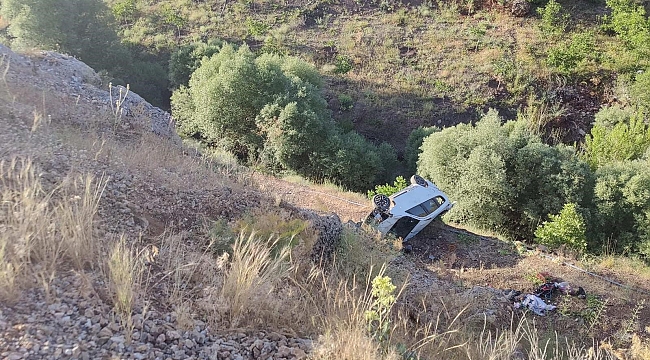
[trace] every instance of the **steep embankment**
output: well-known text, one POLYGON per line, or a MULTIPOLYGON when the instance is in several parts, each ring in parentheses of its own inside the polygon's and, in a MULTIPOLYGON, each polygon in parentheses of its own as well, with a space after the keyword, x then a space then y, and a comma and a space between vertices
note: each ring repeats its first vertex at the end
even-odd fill
MULTIPOLYGON (((365 265, 391 261, 388 271, 395 282, 409 281, 396 308, 395 339, 422 353, 423 358, 486 358, 490 349, 475 346, 493 340, 477 339, 472 331, 486 327, 508 333, 512 319, 529 319, 534 316, 514 310, 501 289, 532 290, 535 274, 544 271, 585 288, 595 301, 559 298, 563 311, 552 314, 537 323, 545 333, 556 331, 590 347, 592 338, 612 340, 617 347, 627 344, 632 333, 648 338, 650 311, 641 307, 645 295, 615 287, 547 258, 519 251, 511 244, 437 224, 413 240, 413 254, 402 255, 351 225, 341 227, 338 219, 358 221, 369 209, 361 196, 255 174, 232 163, 214 161, 180 145, 169 115, 121 88, 106 91, 95 71, 72 58, 48 51, 20 57, 1 45, 3 80, 0 85, 0 171, 3 201, 0 244, 13 251, 3 254, 0 272, 0 356, 8 358, 157 358, 264 359, 340 358, 347 349, 363 348, 368 354, 379 349, 374 342, 349 344, 356 330, 338 327, 357 303, 352 291, 337 291, 341 285, 316 282, 324 276, 307 259, 331 250, 343 231, 334 274, 365 276, 365 265), (289 243, 298 240, 290 259, 291 273, 262 250, 241 249, 226 256, 214 250, 236 237, 233 228, 245 232, 246 227, 288 232, 289 243), (268 259, 239 268, 243 260, 268 259), (238 275, 232 269, 258 269, 238 275), (31 159, 31 163, 19 161, 11 167, 11 159, 31 159), (27 248, 32 257, 20 254, 27 248), (448 335, 427 337, 435 332, 448 335), (333 212, 339 216, 318 216, 333 212)), ((595 262, 590 269, 650 292, 647 270, 595 262)), ((519 339, 501 350, 508 359, 528 349, 519 339)))
MULTIPOLYGON (((123 237, 140 249, 139 254, 150 260, 146 292, 151 294, 136 294, 139 300, 129 328, 123 325, 114 310, 113 287, 105 275, 111 271, 100 260, 76 270, 58 250, 52 250, 50 260, 58 263, 43 280, 47 290, 33 280, 31 269, 25 278, 15 277, 18 292, 3 287, 0 308, 0 357, 9 359, 77 357, 82 359, 109 358, 184 358, 188 357, 230 359, 269 356, 275 358, 304 358, 312 348, 311 341, 269 330, 249 332, 233 330, 224 335, 200 319, 181 321, 180 309, 173 310, 163 298, 170 295, 161 284, 169 274, 162 264, 153 263, 156 256, 171 250, 161 246, 161 239, 170 234, 182 234, 178 249, 204 249, 207 241, 199 236, 205 221, 219 219, 234 220, 250 210, 267 208, 274 201, 253 188, 247 174, 234 168, 218 172, 210 170, 199 156, 184 154, 169 115, 121 87, 108 92, 95 71, 73 58, 52 52, 40 52, 27 57, 17 55, 0 45, 3 72, 2 93, 0 97, 0 149, 3 201, 9 201, 7 189, 12 183, 11 159, 30 159, 47 205, 70 196, 86 201, 88 193, 73 185, 88 174, 101 192, 92 237, 98 246, 112 244, 115 238, 123 237)), ((4 217, 0 223, 3 236, 10 236, 11 224, 4 217)), ((18 160, 17 171, 29 167, 18 160)), ((206 273, 215 267, 211 264, 206 273)))

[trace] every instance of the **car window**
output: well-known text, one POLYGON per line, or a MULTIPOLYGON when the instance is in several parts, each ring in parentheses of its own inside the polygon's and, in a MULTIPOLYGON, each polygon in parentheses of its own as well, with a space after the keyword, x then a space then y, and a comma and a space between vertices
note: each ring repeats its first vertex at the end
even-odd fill
POLYGON ((424 217, 429 214, 428 213, 426 209, 421 205, 423 204, 419 204, 414 207, 410 209, 406 210, 406 212, 412 215, 419 217, 424 217))
POLYGON ((412 215, 420 217, 424 217, 434 212, 438 207, 444 203, 444 199, 439 196, 429 199, 422 203, 417 205, 406 211, 408 213, 412 215))

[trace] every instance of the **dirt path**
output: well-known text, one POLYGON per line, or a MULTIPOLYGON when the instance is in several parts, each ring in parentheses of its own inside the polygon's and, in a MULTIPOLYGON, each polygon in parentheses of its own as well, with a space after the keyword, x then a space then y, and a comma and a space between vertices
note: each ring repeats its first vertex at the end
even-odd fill
POLYGON ((262 192, 268 194, 298 207, 310 209, 322 213, 335 213, 341 218, 342 222, 352 221, 359 222, 372 210, 372 206, 369 200, 359 194, 341 192, 340 190, 323 186, 301 184, 284 180, 270 176, 259 174, 253 174, 254 181, 262 192))

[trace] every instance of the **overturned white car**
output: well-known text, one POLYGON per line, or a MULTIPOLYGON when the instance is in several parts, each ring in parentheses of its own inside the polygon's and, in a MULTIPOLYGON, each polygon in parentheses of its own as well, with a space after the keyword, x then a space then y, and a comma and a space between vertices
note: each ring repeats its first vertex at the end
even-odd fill
POLYGON ((375 208, 366 219, 366 223, 374 225, 384 235, 391 233, 405 241, 416 235, 437 217, 451 209, 454 205, 449 199, 446 194, 439 190, 436 185, 418 175, 413 175, 410 180, 411 185, 400 191, 389 196, 379 194, 374 196, 372 200, 375 208))

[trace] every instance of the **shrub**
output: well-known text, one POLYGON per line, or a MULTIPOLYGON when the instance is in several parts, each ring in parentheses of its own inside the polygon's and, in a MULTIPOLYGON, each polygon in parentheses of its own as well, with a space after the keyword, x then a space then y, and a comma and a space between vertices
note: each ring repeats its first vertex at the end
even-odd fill
POLYGON ((606 0, 606 4, 611 10, 611 15, 606 18, 606 28, 615 32, 619 38, 621 38, 629 49, 642 56, 650 53, 650 21, 647 19, 644 7, 631 0, 606 0))
POLYGON ((368 198, 371 199, 378 194, 382 194, 388 196, 400 191, 405 188, 409 185, 407 181, 401 176, 398 176, 394 181, 392 185, 387 183, 384 185, 376 185, 374 190, 369 190, 367 194, 368 198))
POLYGON ((612 127, 608 127, 603 123, 610 123, 620 120, 619 117, 611 121, 606 121, 603 117, 599 117, 601 123, 596 123, 592 129, 590 134, 585 137, 585 150, 584 157, 593 169, 615 161, 632 160, 640 158, 644 155, 650 145, 650 129, 644 122, 641 114, 637 114, 629 118, 629 122, 618 122, 612 127))
POLYGON ((111 9, 116 19, 123 23, 123 24, 133 22, 134 20, 137 9, 137 5, 136 0, 121 0, 114 3, 111 7, 111 9))
POLYGON ((186 136, 194 136, 211 145, 221 147, 231 152, 241 161, 260 164, 271 171, 290 170, 312 180, 321 181, 326 179, 350 189, 364 191, 393 172, 397 160, 393 149, 387 143, 376 147, 355 132, 343 133, 336 127, 321 91, 323 83, 321 76, 314 67, 297 58, 271 54, 254 55, 246 45, 236 50, 230 45, 225 45, 209 59, 205 59, 191 77, 188 87, 181 87, 172 94, 172 110, 181 133, 186 136))
POLYGON ((562 6, 554 0, 550 0, 545 6, 537 9, 537 11, 541 18, 540 29, 545 36, 550 37, 560 35, 565 31, 568 21, 569 15, 563 12, 562 6))
POLYGON ((351 110, 354 106, 354 100, 350 95, 345 93, 342 93, 338 95, 339 106, 339 110, 344 111, 346 111, 351 110))
POLYGON ((365 140, 362 136, 355 132, 349 132, 340 136, 340 142, 334 146, 334 156, 332 159, 332 164, 329 177, 336 180, 334 181, 345 188, 362 191, 371 188, 375 183, 376 174, 383 172, 382 160, 379 155, 376 147, 365 140))
POLYGON ((620 123, 629 123, 631 118, 636 115, 636 111, 630 107, 626 107, 622 108, 618 106, 604 106, 595 114, 595 118, 594 125, 598 125, 602 126, 606 128, 612 128, 616 125, 620 123))
POLYGON ((596 222, 592 237, 593 241, 592 246, 595 250, 603 246, 615 251, 632 253, 647 250, 647 230, 650 226, 650 218, 648 214, 650 210, 650 167, 647 161, 636 160, 607 164, 601 167, 596 172, 597 178, 595 188, 596 222))
POLYGON ((107 61, 106 53, 119 43, 116 32, 111 28, 112 14, 102 0, 2 0, 0 15, 10 22, 8 33, 15 38, 14 45, 29 48, 36 47, 49 50, 55 50, 67 53, 80 59, 96 69, 110 69, 113 65, 107 61))
POLYGON ((205 58, 209 58, 220 50, 223 43, 221 40, 212 40, 207 43, 193 43, 182 46, 175 52, 171 56, 169 63, 169 72, 170 88, 175 89, 181 86, 187 86, 191 75, 200 65, 201 61, 205 58))
POLYGON ((503 125, 496 111, 489 111, 475 126, 462 124, 432 134, 424 140, 418 164, 419 173, 433 181, 457 203, 448 215, 451 220, 485 227, 500 231, 514 238, 523 238, 531 236, 536 226, 548 213, 558 213, 566 202, 575 202, 583 206, 589 206, 591 199, 592 175, 587 165, 579 159, 570 147, 553 147, 543 144, 537 136, 531 135, 523 122, 509 122, 503 125))
POLYGON ((640 73, 636 74, 634 83, 631 86, 630 90, 630 94, 633 100, 641 109, 645 114, 650 114, 650 67, 640 73))
POLYGON ((573 203, 566 203, 558 215, 549 215, 550 221, 546 221, 536 229, 535 235, 540 243, 555 248, 564 245, 572 249, 582 252, 586 251, 587 244, 585 232, 586 230, 584 219, 577 211, 577 205, 573 203))
POLYGON ((594 58, 594 54, 597 54, 596 48, 596 44, 593 33, 589 32, 580 33, 574 34, 568 43, 561 43, 550 48, 547 58, 547 64, 556 68, 561 72, 567 74, 574 72, 579 65, 587 59, 594 58))
POLYGON ((335 68, 334 72, 338 74, 345 74, 352 70, 353 68, 352 60, 347 56, 343 55, 339 55, 336 57, 335 68))
POLYGON ((422 144, 424 139, 430 135, 435 132, 440 131, 440 129, 436 127, 424 127, 420 126, 412 131, 409 135, 405 148, 404 153, 404 158, 406 163, 407 169, 410 173, 415 173, 417 170, 417 161, 421 150, 420 148, 422 144))

